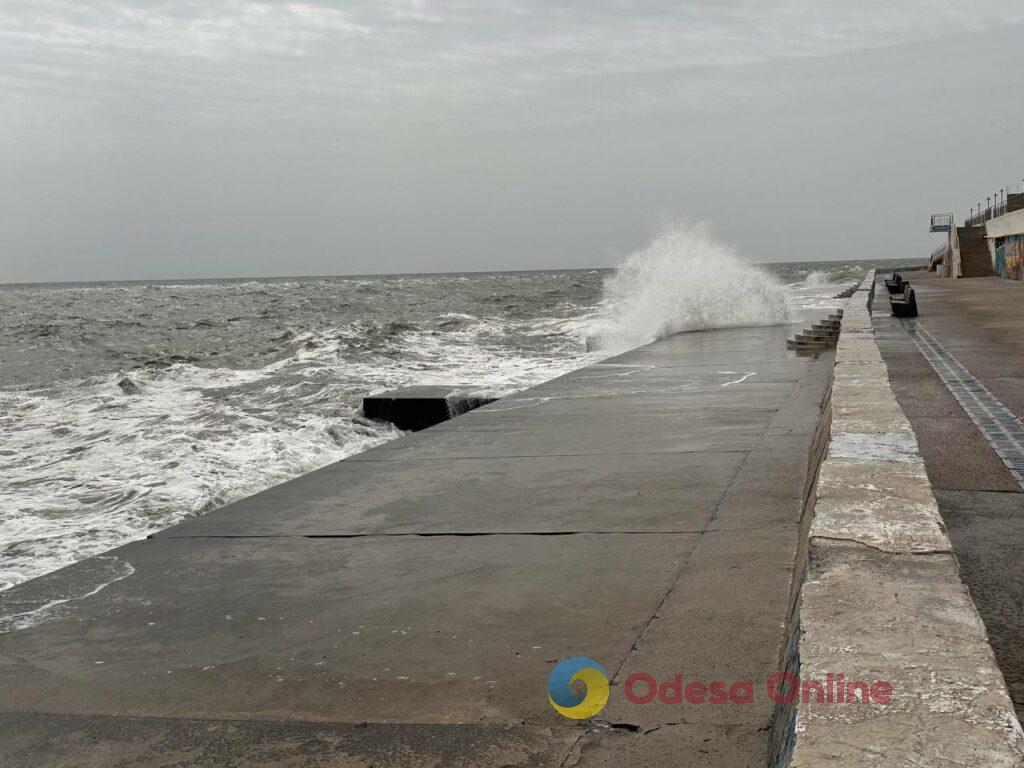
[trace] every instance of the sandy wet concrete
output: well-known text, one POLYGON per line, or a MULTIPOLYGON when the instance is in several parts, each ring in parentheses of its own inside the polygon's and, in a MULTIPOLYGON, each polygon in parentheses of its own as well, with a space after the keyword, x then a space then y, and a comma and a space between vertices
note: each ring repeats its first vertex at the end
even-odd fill
POLYGON ((785 350, 786 327, 686 333, 568 375, 439 426, 390 443, 114 551, 20 586, 2 596, 7 632, 0 635, 0 765, 77 765, 498 766, 615 765, 764 766, 774 708, 763 692, 763 681, 780 667, 810 457, 831 377, 832 355, 802 359, 785 350), (546 680, 555 662, 575 654, 595 658, 613 677, 609 704, 593 722, 562 719, 547 703, 546 680), (626 701, 621 683, 634 670, 663 679, 757 681, 757 698, 749 705, 634 705, 626 701))
MULTIPOLYGON (((874 323, 880 348, 888 365, 894 393, 917 434, 929 478, 964 577, 986 628, 1019 718, 1024 717, 1024 531, 1024 493, 1001 459, 912 341, 899 321, 890 317, 884 300, 875 306, 874 323)), ((1024 285, 994 277, 953 280, 939 278, 930 273, 906 273, 917 293, 921 324, 993 394, 1018 417, 1024 416, 1024 285)))

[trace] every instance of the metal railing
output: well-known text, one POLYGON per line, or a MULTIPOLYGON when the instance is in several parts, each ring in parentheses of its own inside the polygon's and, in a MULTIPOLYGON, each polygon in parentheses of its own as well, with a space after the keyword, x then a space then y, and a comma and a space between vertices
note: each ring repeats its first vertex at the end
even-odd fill
POLYGON ((979 226, 992 219, 1003 215, 1013 210, 1017 210, 1024 206, 1024 200, 1020 200, 1024 194, 1024 180, 1008 185, 991 196, 986 198, 986 202, 984 208, 979 200, 977 207, 972 207, 970 213, 965 221, 965 226, 979 226))

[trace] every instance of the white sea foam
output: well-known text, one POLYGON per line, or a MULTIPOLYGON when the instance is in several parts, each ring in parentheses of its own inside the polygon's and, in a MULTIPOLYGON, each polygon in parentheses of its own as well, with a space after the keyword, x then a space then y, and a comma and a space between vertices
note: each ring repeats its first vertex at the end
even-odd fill
POLYGON ((415 330, 382 336, 379 327, 363 319, 340 327, 292 334, 290 355, 255 369, 209 368, 187 363, 137 369, 64 383, 48 391, 0 390, 0 470, 6 479, 0 485, 0 552, 0 590, 99 553, 399 436, 397 428, 363 419, 358 412, 361 397, 374 391, 420 383, 468 383, 499 396, 550 378, 593 359, 582 351, 582 327, 578 318, 546 318, 518 323, 458 314, 463 326, 443 333, 415 330), (525 354, 502 344, 507 335, 552 337, 536 355, 525 354), (116 383, 127 374, 140 393, 125 394, 116 383), (550 354, 558 345, 567 348, 563 355, 550 354))
POLYGON ((785 323, 789 317, 785 289, 773 276, 739 256, 735 250, 714 238, 706 224, 672 226, 663 230, 646 246, 630 255, 606 283, 601 316, 594 325, 593 333, 602 348, 614 351, 629 349, 681 331, 785 323))
POLYGON ((52 599, 35 607, 0 614, 0 634, 27 628, 43 621, 63 605, 75 601, 91 597, 115 583, 134 574, 135 570, 131 563, 114 556, 100 556, 95 559, 92 567, 83 579, 65 584, 65 588, 70 590, 61 597, 52 599))

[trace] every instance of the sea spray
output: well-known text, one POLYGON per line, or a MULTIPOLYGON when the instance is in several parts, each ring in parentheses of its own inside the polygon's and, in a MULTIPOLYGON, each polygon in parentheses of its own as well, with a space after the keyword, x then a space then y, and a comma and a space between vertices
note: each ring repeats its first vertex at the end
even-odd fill
POLYGON ((605 281, 601 312, 594 325, 590 344, 611 351, 626 350, 681 331, 730 327, 779 324, 789 320, 785 290, 776 278, 739 256, 734 249, 716 240, 706 224, 686 225, 677 224, 663 230, 646 246, 627 257, 619 269, 605 281))
POLYGON ((810 288, 817 288, 824 287, 828 282, 828 276, 823 270, 811 270, 803 281, 803 286, 810 288))

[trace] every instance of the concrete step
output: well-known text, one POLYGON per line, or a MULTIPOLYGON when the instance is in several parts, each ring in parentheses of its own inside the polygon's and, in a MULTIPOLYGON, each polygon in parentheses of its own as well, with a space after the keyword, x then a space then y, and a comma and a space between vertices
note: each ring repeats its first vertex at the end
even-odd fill
POLYGON ((828 343, 820 343, 802 342, 791 339, 787 340, 787 348, 794 350, 801 350, 822 351, 835 345, 828 343))
POLYGON ((807 350, 815 352, 834 347, 837 342, 841 327, 842 309, 829 313, 825 319, 814 321, 810 328, 805 328, 802 332, 794 334, 793 338, 787 339, 787 348, 798 350, 807 350))
POLYGON ((986 247, 983 251, 977 252, 961 253, 961 277, 976 277, 991 276, 995 274, 992 266, 991 257, 989 252, 986 247))
POLYGON ((793 337, 793 341, 800 343, 807 343, 831 345, 836 343, 836 337, 821 335, 815 335, 803 333, 798 333, 793 337))
POLYGON ((828 345, 832 345, 836 343, 837 339, 836 337, 830 336, 806 334, 796 334, 794 341, 802 343, 814 343, 828 345))
POLYGON ((985 229, 982 225, 977 227, 957 227, 957 234, 959 242, 961 271, 961 277, 975 277, 990 276, 994 274, 991 263, 991 256, 985 236, 985 229))

